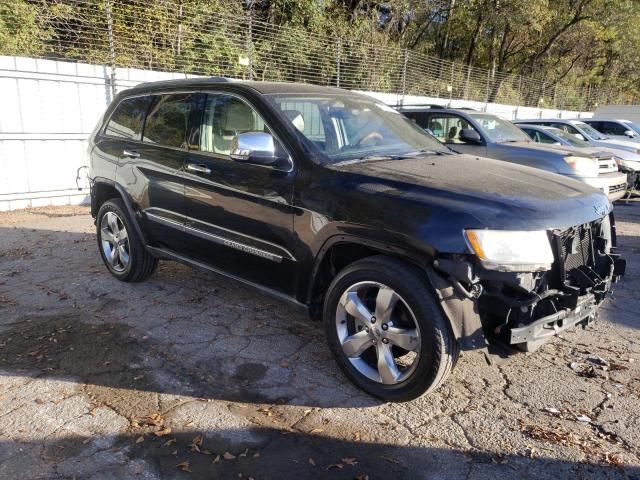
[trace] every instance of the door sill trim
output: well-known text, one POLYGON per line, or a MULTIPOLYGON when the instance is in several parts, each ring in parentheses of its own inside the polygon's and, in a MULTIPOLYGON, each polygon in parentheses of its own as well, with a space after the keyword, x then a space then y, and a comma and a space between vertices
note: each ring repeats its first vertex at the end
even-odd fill
POLYGON ((236 281, 270 297, 289 304, 309 314, 309 307, 303 303, 288 295, 250 281, 208 265, 204 263, 184 256, 167 249, 149 246, 146 246, 147 250, 156 258, 172 260, 182 263, 197 269, 217 274, 236 281))

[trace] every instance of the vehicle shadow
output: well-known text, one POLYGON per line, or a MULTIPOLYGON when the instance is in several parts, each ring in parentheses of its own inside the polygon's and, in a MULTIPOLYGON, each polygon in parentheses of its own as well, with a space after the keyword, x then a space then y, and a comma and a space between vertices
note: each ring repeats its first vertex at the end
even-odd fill
POLYGON ((279 430, 270 428, 254 428, 246 430, 183 431, 160 437, 139 431, 112 436, 92 436, 73 433, 62 433, 44 442, 0 442, 0 477, 5 478, 183 478, 196 479, 200 478, 311 479, 321 478, 342 479, 447 479, 528 478, 561 480, 580 478, 632 479, 640 476, 640 468, 633 466, 624 467, 595 463, 554 460, 543 456, 501 455, 478 451, 421 447, 408 447, 380 442, 355 442, 299 432, 282 435, 279 430))
POLYGON ((99 257, 94 234, 23 228, 0 228, 0 374, 59 379, 86 385, 98 396, 102 387, 256 403, 284 403, 292 405, 347 407, 380 405, 378 401, 355 389, 340 373, 326 345, 321 327, 296 309, 255 292, 240 284, 217 275, 199 272, 172 262, 161 262, 159 270, 147 281, 137 284, 119 282, 109 275, 99 257))

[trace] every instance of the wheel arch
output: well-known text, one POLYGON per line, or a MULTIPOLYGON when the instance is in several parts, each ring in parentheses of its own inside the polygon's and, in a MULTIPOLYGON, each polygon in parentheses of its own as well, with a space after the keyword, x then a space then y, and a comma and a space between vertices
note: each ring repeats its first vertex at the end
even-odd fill
POLYGON ((93 181, 91 188, 91 214, 95 219, 102 204, 112 198, 119 198, 124 202, 127 212, 137 234, 142 241, 145 248, 148 243, 148 238, 144 233, 139 224, 139 216, 134 208, 132 199, 123 186, 112 180, 103 178, 98 178, 93 181))
POLYGON ((374 255, 384 255, 401 260, 423 269, 436 257, 436 249, 428 248, 420 250, 398 244, 369 239, 347 234, 337 234, 327 239, 317 253, 310 272, 310 279, 304 294, 304 302, 310 306, 310 314, 315 320, 319 317, 324 296, 331 281, 339 271, 355 261, 374 255))

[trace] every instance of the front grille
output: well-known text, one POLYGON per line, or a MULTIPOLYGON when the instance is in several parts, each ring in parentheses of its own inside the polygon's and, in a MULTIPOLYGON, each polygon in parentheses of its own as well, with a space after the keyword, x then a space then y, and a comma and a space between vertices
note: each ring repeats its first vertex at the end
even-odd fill
POLYGON ((626 184, 620 184, 618 185, 614 185, 609 187, 609 194, 617 193, 626 190, 626 184))
POLYGON ((616 163, 615 159, 611 158, 602 158, 598 160, 599 168, 600 173, 605 173, 614 172, 618 171, 617 163, 616 163))

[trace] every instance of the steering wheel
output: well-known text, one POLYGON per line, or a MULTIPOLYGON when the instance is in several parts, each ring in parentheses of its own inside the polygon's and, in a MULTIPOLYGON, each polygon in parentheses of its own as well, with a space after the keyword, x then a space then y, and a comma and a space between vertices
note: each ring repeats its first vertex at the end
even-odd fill
POLYGON ((364 144, 370 143, 374 146, 378 144, 382 139, 383 141, 383 135, 378 132, 370 132, 356 143, 356 146, 361 146, 364 144))

